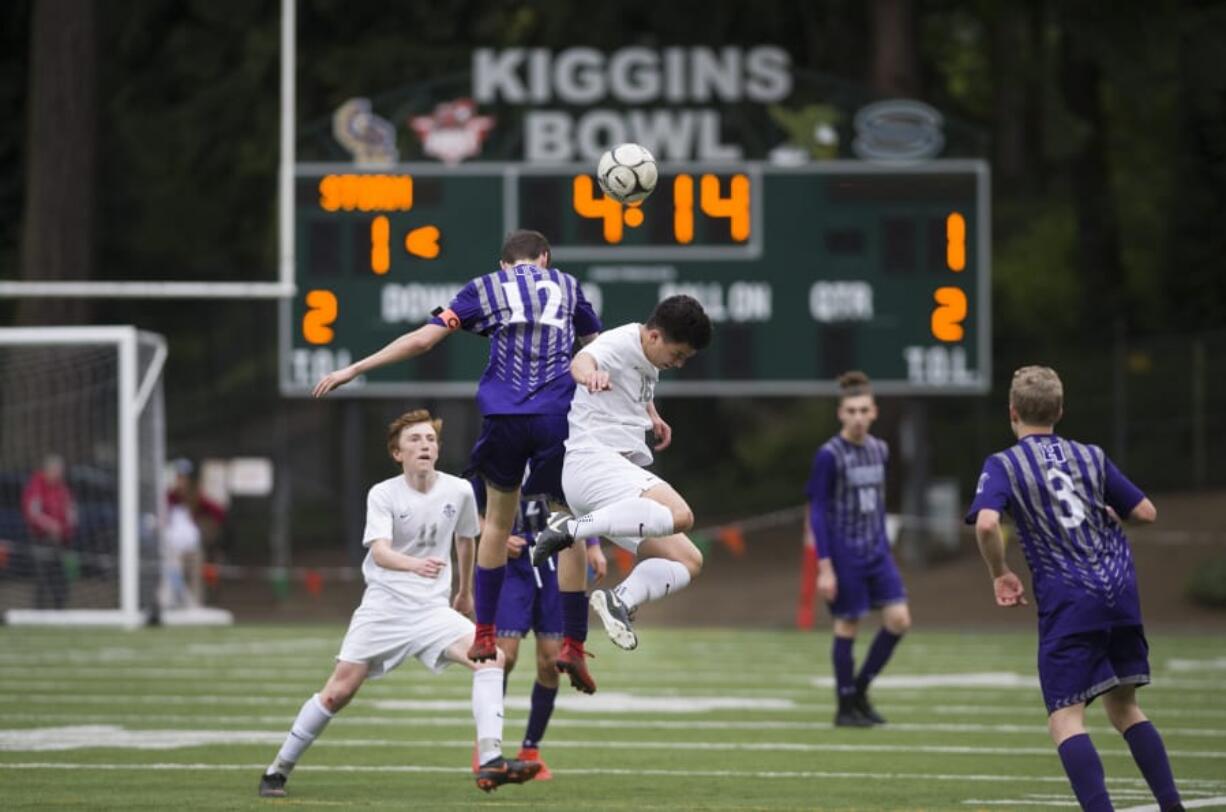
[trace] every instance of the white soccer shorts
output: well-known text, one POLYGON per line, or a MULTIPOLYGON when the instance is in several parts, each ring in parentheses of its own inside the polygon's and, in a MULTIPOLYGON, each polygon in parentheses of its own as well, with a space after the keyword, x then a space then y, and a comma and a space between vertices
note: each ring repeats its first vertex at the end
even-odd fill
MULTIPOLYGON (((580 449, 566 452, 563 469, 562 484, 569 508, 575 516, 581 516, 623 499, 640 497, 646 490, 660 484, 667 484, 663 479, 610 450, 580 449)), ((635 554, 643 537, 616 537, 609 540, 635 554)))
POLYGON ((415 657, 434 673, 442 672, 452 662, 446 658, 446 650, 455 643, 473 634, 475 628, 473 622, 446 605, 419 609, 407 609, 403 603, 390 603, 379 594, 380 590, 368 588, 361 604, 355 612, 336 659, 347 662, 366 663, 369 667, 368 679, 377 679, 392 671, 410 656, 415 657))

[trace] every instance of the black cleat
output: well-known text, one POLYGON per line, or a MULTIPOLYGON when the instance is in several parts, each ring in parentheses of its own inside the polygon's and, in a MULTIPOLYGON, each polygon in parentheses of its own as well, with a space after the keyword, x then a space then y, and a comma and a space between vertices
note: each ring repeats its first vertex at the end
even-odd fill
POLYGON ((625 650, 632 650, 637 647, 637 636, 631 625, 631 614, 623 602, 610 590, 594 590, 590 598, 590 605, 600 618, 608 635, 614 644, 625 650))
POLYGON ((839 727, 871 727, 874 723, 855 706, 854 697, 839 697, 839 705, 834 720, 834 726, 839 727))
POLYGON ((536 535, 532 551, 532 565, 538 567, 543 565, 550 559, 553 554, 571 546, 576 538, 566 530, 566 522, 573 518, 570 514, 562 512, 555 512, 549 518, 546 528, 536 535))
POLYGON ((885 724, 886 720, 877 712, 868 700, 866 692, 857 692, 852 699, 852 705, 860 714, 876 725, 885 724))
POLYGON ((523 761, 516 759, 508 759, 500 756, 480 766, 476 776, 476 784, 479 789, 489 792, 505 784, 518 784, 533 780, 543 765, 538 761, 523 761))
POLYGON ((259 795, 262 797, 286 797, 285 785, 287 781, 287 776, 281 773, 269 773, 262 776, 259 786, 259 795))

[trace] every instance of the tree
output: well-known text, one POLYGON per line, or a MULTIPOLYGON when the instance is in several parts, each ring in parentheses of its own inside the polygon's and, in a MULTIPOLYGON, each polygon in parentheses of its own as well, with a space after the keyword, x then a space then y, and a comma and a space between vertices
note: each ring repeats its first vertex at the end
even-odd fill
MULTIPOLYGON (((31 18, 27 159, 21 260, 22 276, 28 280, 86 279, 92 276, 94 261, 95 127, 95 8, 93 0, 36 0, 31 18)), ((21 324, 73 323, 87 320, 89 311, 86 301, 66 299, 26 299, 18 306, 17 321, 21 324)))

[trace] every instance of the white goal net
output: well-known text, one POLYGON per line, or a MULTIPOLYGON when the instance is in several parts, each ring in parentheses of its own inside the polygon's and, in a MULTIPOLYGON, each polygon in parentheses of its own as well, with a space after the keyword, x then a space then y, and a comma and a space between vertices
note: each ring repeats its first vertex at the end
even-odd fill
POLYGON ((0 328, 0 608, 7 623, 140 625, 153 615, 161 573, 160 532, 164 493, 165 429, 161 382, 166 350, 162 336, 123 327, 0 328))

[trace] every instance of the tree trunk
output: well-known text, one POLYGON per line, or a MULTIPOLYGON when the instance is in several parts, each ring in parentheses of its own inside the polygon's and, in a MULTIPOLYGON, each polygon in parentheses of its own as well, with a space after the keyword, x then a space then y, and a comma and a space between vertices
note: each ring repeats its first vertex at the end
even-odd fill
MULTIPOLYGON (((43 281, 91 278, 93 269, 94 236, 96 87, 95 64, 95 6, 93 0, 36 0, 31 18, 27 160, 21 263, 23 279, 43 281)), ((76 323, 88 321, 89 307, 85 300, 33 298, 20 301, 16 322, 25 325, 76 323)))
POLYGON ((1081 290, 1081 324, 1089 335, 1106 335, 1121 312, 1124 285, 1118 218, 1115 210, 1108 166, 1108 138, 1106 117, 1103 110, 1101 69, 1094 57, 1085 30, 1094 24, 1089 20, 1065 19, 1060 49, 1062 93, 1069 112, 1080 121, 1082 134, 1069 166, 1069 176, 1078 229, 1076 266, 1081 290))
POLYGON ((872 20, 873 56, 870 83, 873 88, 882 93, 903 96, 914 96, 919 86, 919 78, 915 44, 914 16, 911 0, 874 0, 872 8, 872 20))

